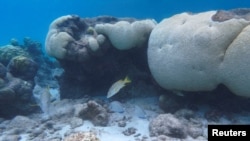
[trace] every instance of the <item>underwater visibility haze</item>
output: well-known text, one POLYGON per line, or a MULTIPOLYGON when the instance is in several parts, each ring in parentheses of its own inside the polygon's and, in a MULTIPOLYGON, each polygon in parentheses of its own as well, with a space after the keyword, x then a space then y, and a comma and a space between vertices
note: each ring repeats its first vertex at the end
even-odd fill
MULTIPOLYGON (((0 23, 0 141, 134 141, 169 141, 176 140, 191 141, 204 141, 209 139, 210 133, 208 125, 233 124, 250 125, 250 88, 250 62, 250 4, 249 0, 224 0, 212 1, 190 0, 185 1, 177 0, 63 0, 17 0, 5 1, 1 0, 0 5, 1 18, 0 23)), ((235 127, 231 130, 240 130, 235 127)))
POLYGON ((151 0, 125 0, 121 1, 115 0, 76 0, 72 1, 66 0, 26 0, 22 1, 16 0, 7 1, 3 0, 0 3, 0 10, 1 16, 0 29, 1 37, 0 44, 5 45, 12 38, 16 38, 20 40, 24 37, 28 36, 40 41, 43 42, 45 39, 49 24, 56 18, 65 15, 72 14, 76 14, 82 17, 91 17, 103 15, 108 15, 118 17, 125 17, 146 18, 153 18, 160 22, 164 18, 166 18, 178 13, 185 12, 199 12, 211 10, 226 9, 230 9, 242 7, 242 8, 250 6, 249 2, 246 0, 235 1, 233 0, 207 1, 191 0, 186 1, 176 0, 159 0, 155 1, 151 0))

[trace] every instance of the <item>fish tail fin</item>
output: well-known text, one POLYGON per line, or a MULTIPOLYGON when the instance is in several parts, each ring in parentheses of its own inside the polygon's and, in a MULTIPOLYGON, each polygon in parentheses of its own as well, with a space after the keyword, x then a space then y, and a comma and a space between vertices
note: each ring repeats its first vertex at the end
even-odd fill
POLYGON ((124 80, 125 85, 127 83, 131 83, 132 82, 130 78, 127 76, 126 76, 124 80))

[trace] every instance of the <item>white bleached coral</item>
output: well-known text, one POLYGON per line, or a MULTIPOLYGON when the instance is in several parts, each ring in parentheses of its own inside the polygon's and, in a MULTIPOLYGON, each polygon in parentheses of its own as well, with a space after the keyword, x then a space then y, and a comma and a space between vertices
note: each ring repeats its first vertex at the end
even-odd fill
POLYGON ((248 60, 250 60, 250 49, 249 47, 250 43, 249 39, 250 33, 250 21, 240 18, 232 18, 225 21, 213 21, 213 17, 216 13, 216 11, 209 11, 193 15, 186 13, 179 14, 164 20, 157 25, 153 30, 150 36, 148 52, 148 61, 151 72, 156 81, 164 88, 172 90, 197 91, 206 91, 215 89, 220 84, 224 84, 233 92, 237 95, 246 97, 250 97, 250 91, 249 87, 250 81, 250 69, 248 60))
POLYGON ((69 33, 65 32, 60 32, 58 28, 60 25, 61 24, 65 21, 74 18, 70 15, 65 15, 67 16, 63 16, 55 20, 50 24, 49 31, 46 38, 45 49, 48 54, 49 55, 55 57, 59 59, 63 59, 65 56, 67 52, 67 50, 66 48, 70 42, 73 42, 74 40, 70 35, 69 33))
MULTIPOLYGON (((81 18, 79 16, 75 15, 65 15, 67 16, 62 16, 56 19, 51 23, 46 39, 45 45, 46 45, 45 49, 46 53, 51 56, 61 60, 68 60, 79 61, 81 62, 86 60, 97 54, 98 54, 103 51, 100 46, 102 45, 96 40, 97 36, 98 36, 95 30, 91 25, 90 27, 90 22, 94 22, 94 18, 93 21, 81 18)), ((103 39, 103 42, 105 42, 105 39, 103 39)))
POLYGON ((250 25, 247 25, 241 32, 228 47, 228 48, 225 53, 225 56, 220 68, 220 75, 223 79, 222 82, 234 93, 241 96, 250 97, 250 88, 249 90, 250 84, 250 68, 249 64, 250 56, 250 25))
POLYGON ((97 51, 99 49, 99 45, 97 40, 93 37, 89 37, 88 40, 89 46, 92 51, 97 51))
POLYGON ((147 43, 148 38, 153 28, 155 27, 156 23, 154 20, 143 20, 139 21, 136 21, 132 23, 130 23, 126 21, 120 21, 114 24, 107 23, 103 24, 97 24, 95 27, 96 30, 98 34, 103 34, 107 36, 110 40, 113 46, 118 49, 120 50, 124 50, 129 49, 135 47, 141 46, 146 43, 147 43))
POLYGON ((63 59, 65 56, 67 51, 66 48, 69 43, 69 42, 73 42, 74 40, 70 35, 65 32, 60 32, 57 34, 55 34, 52 32, 51 31, 47 37, 46 44, 47 42, 46 47, 46 52, 51 56, 53 56, 59 59, 63 59))

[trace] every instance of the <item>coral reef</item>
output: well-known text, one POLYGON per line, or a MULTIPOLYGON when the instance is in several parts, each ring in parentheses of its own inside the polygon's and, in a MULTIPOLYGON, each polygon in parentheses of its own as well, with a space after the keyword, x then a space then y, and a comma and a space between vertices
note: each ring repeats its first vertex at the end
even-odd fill
POLYGON ((158 137, 164 135, 170 137, 178 139, 186 139, 187 137, 191 137, 194 139, 204 136, 203 133, 203 126, 200 120, 195 119, 191 111, 185 110, 181 110, 183 111, 176 112, 176 114, 175 115, 169 114, 161 114, 159 115, 150 122, 149 127, 150 135, 158 137))
MULTIPOLYGON (((103 34, 98 33, 94 26, 105 24, 115 24, 119 22, 123 22, 134 23, 134 28, 139 26, 138 34, 142 35, 145 31, 146 35, 139 36, 143 39, 138 39, 142 46, 146 46, 148 36, 151 30, 142 30, 143 27, 147 27, 147 24, 152 30, 153 22, 149 20, 135 22, 138 20, 131 18, 118 18, 105 16, 90 18, 81 18, 76 15, 67 15, 55 19, 51 24, 47 35, 45 44, 46 52, 49 55, 56 58, 59 62, 64 71, 58 80, 59 80, 61 96, 63 98, 78 98, 97 90, 107 89, 117 79, 129 73, 130 65, 138 67, 140 70, 149 72, 146 63, 146 47, 138 48, 134 48, 124 51, 117 50, 111 43, 109 37, 103 34), (140 27, 141 22, 146 24, 140 27)), ((135 43, 139 46, 139 44, 135 43)))
POLYGON ((32 92, 34 85, 34 81, 32 80, 25 80, 15 77, 13 77, 8 71, 4 77, 5 78, 1 78, 1 85, 2 85, 0 89, 0 109, 1 111, 0 116, 3 117, 11 117, 18 114, 28 114, 36 109, 36 107, 33 107, 29 105, 34 103, 33 99, 32 92))
POLYGON ((19 46, 19 43, 17 39, 16 38, 12 38, 10 41, 10 45, 15 46, 19 46))
POLYGON ((75 115, 76 115, 81 118, 91 120, 94 125, 99 126, 105 126, 107 125, 109 120, 109 116, 107 110, 102 106, 96 102, 94 101, 87 101, 89 102, 76 106, 78 107, 75 113, 75 115))
POLYGON ((66 137, 65 138, 63 141, 100 141, 96 136, 94 133, 90 132, 79 132, 77 133, 73 133, 66 137))
POLYGON ((27 80, 32 80, 35 76, 37 72, 38 68, 38 64, 35 62, 30 58, 22 56, 17 56, 13 58, 12 58, 9 63, 7 67, 8 71, 15 77, 17 77, 24 80, 29 81, 27 80))
MULTIPOLYGON (((0 89, 0 109, 1 111, 0 116, 9 118, 18 115, 24 115, 29 114, 39 108, 36 106, 32 106, 36 103, 33 97, 33 89, 35 85, 35 78, 37 74, 39 67, 37 63, 45 62, 43 58, 42 53, 41 44, 32 40, 28 37, 24 39, 24 45, 19 44, 16 39, 12 39, 10 42, 11 45, 7 45, 0 48, 0 89)), ((40 66, 43 64, 39 64, 40 66)))
POLYGON ((19 47, 21 46, 6 45, 1 47, 0 48, 0 61, 3 65, 7 66, 7 65, 12 58, 18 56, 22 56, 29 57, 28 51, 27 53, 23 48, 19 47))
POLYGON ((234 9, 226 11, 227 10, 218 10, 215 15, 212 16, 212 20, 215 21, 222 22, 232 19, 236 18, 237 19, 244 19, 248 21, 250 21, 250 12, 248 8, 237 8, 239 9, 234 9))
POLYGON ((207 124, 242 124, 249 123, 249 112, 250 100, 243 97, 250 97, 248 88, 250 79, 249 66, 249 25, 250 9, 235 9, 227 11, 211 11, 195 14, 185 13, 179 14, 164 20, 158 25, 152 20, 139 20, 131 18, 118 18, 106 16, 91 18, 82 18, 76 15, 69 15, 60 17, 51 23, 46 39, 46 53, 55 58, 50 58, 43 53, 39 42, 34 41, 27 37, 23 39, 24 45, 20 44, 16 39, 12 39, 9 45, 0 48, 0 140, 30 140, 69 141, 86 141, 113 140, 163 141, 170 140, 208 140, 207 124), (124 78, 126 75, 131 79, 131 84, 120 90, 118 94, 109 99, 105 97, 109 87, 117 80, 124 78), (36 104, 34 100, 40 100, 41 105, 36 104), (147 65, 147 54, 150 69, 147 65), (149 49, 147 46, 149 36, 149 49), (43 112, 39 111, 38 105, 43 112), (35 110, 39 112, 31 113, 35 110))
POLYGON ((118 49, 121 50, 132 49, 130 48, 137 47, 143 47, 147 45, 147 42, 150 34, 153 28, 155 27, 156 23, 155 21, 151 20, 143 20, 139 21, 136 21, 132 23, 130 23, 126 21, 121 21, 114 24, 97 24, 95 27, 95 28, 98 33, 106 35, 110 40, 113 46, 118 49))
POLYGON ((65 15, 67 16, 58 17, 60 18, 56 19, 51 23, 49 31, 46 38, 46 51, 49 55, 59 59, 78 61, 82 62, 85 61, 94 55, 97 55, 105 50, 104 43, 99 45, 99 44, 96 38, 97 37, 96 32, 89 24, 78 16, 74 15, 65 15))
POLYGON ((37 41, 32 40, 30 37, 25 37, 23 40, 23 45, 21 45, 24 50, 29 53, 32 59, 37 63, 41 64, 45 63, 42 61, 45 61, 47 59, 42 49, 43 48, 41 43, 37 41))
POLYGON ((231 90, 234 94, 245 97, 250 97, 250 92, 249 88, 250 76, 248 63, 250 50, 249 47, 250 21, 245 20, 250 11, 245 9, 239 9, 237 10, 233 10, 231 16, 228 20, 216 21, 211 20, 214 16, 223 17, 223 13, 215 11, 210 11, 196 14, 182 13, 163 20, 154 28, 150 36, 148 51, 148 61, 151 72, 156 81, 165 89, 173 90, 194 91, 210 91, 215 89, 219 84, 223 84, 231 90))
MULTIPOLYGON (((7 70, 7 69, 1 62, 0 65, 0 78, 2 79, 6 76, 7 70)), ((2 83, 2 80, 1 81, 2 83)), ((1 86, 2 86, 2 85, 1 84, 1 86)))
POLYGON ((187 136, 186 132, 187 130, 186 128, 180 120, 171 114, 162 114, 158 116, 150 122, 149 129, 152 136, 166 135, 171 137, 182 138, 186 138, 187 136))

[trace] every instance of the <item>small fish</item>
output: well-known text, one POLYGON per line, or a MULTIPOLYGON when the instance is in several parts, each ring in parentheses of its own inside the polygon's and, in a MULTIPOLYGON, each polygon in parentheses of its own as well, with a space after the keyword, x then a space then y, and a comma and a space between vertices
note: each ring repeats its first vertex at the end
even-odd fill
POLYGON ((127 75, 124 79, 125 80, 120 79, 122 80, 119 80, 113 84, 112 85, 109 89, 108 93, 107 94, 107 98, 109 98, 113 96, 119 92, 121 88, 122 89, 127 83, 131 83, 131 81, 128 77, 127 75))
POLYGON ((49 114, 49 109, 51 101, 51 97, 49 85, 43 92, 40 96, 40 104, 39 104, 42 110, 45 114, 49 114))

